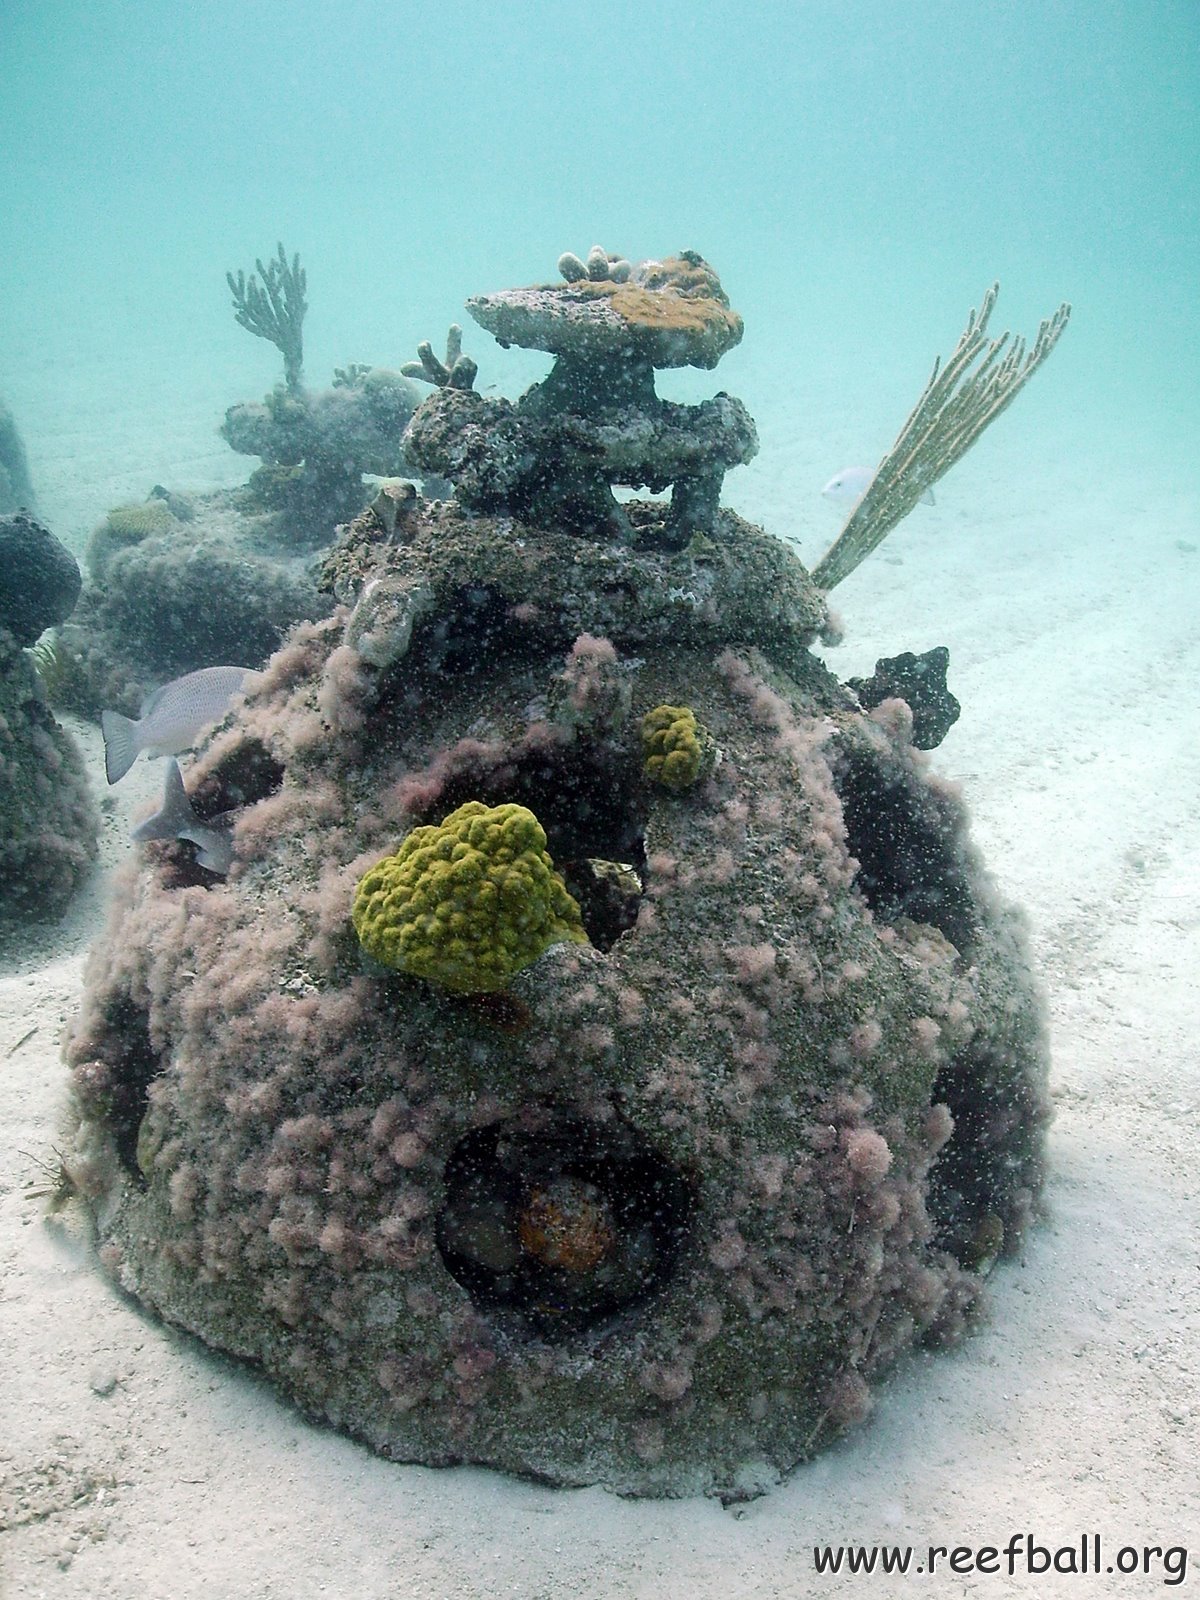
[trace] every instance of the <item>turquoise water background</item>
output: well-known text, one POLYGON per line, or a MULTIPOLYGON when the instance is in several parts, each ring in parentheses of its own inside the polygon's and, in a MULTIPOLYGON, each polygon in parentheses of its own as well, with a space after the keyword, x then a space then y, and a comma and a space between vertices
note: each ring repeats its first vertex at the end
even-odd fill
MULTIPOLYGON (((84 944, 101 932, 110 874, 98 871, 62 927, 15 927, 0 948, 1 1090, 11 1174, 0 1187, 7 1370, 17 1374, 4 1453, 50 1512, 15 1531, 14 1588, 89 1595, 540 1594, 588 1600, 608 1572, 626 1594, 801 1594, 814 1538, 999 1543, 1017 1528, 1054 1543, 1089 1527, 1111 1542, 1179 1539, 1195 1496, 1194 1289, 1200 773, 1195 704, 1200 660, 1200 0, 777 0, 770 4, 619 0, 0 0, 0 391, 23 431, 45 521, 79 552, 105 510, 161 484, 192 491, 243 480, 254 465, 217 436, 226 406, 260 398, 282 375, 277 351, 236 326, 224 275, 285 243, 307 266, 306 380, 316 388, 352 360, 397 366, 460 319, 483 386, 515 395, 548 363, 498 346, 462 314, 467 295, 553 277, 557 255, 599 242, 636 258, 696 247, 717 267, 747 332, 715 372, 660 374, 660 393, 694 400, 723 387, 744 399, 760 428, 761 454, 726 478, 726 499, 816 560, 838 528, 820 485, 843 465, 875 462, 990 282, 1003 284, 992 327, 1027 334, 1065 298, 1075 309, 1061 344, 1013 406, 834 597, 848 636, 823 656, 839 679, 870 672, 877 656, 946 644, 963 713, 932 763, 968 797, 974 839, 1007 898, 1027 911, 1035 967, 1048 988, 1057 1112, 1051 1132, 1050 1213, 1022 1260, 995 1273, 993 1319, 955 1355, 904 1365, 867 1428, 734 1517, 712 1504, 609 1502, 596 1491, 561 1497, 471 1471, 403 1474, 279 1406, 266 1388, 144 1323, 36 1217, 40 1164, 60 1141, 59 1027, 79 998, 84 944)), ((120 788, 104 791, 100 729, 71 719, 105 810, 105 866, 130 859, 129 829, 160 793, 161 769, 142 760, 120 788)))
MULTIPOLYGON (((1003 283, 994 325, 1031 334, 1062 298, 1076 309, 1060 351, 977 451, 1034 499, 1094 493, 1107 477, 1166 497, 1173 530, 1199 518, 1200 5, 1194 0, 801 0, 764 4, 551 0, 379 4, 376 0, 206 0, 189 7, 166 0, 4 0, 0 10, 0 390, 23 429, 45 515, 76 546, 105 507, 170 473, 173 486, 200 488, 247 474, 214 434, 226 404, 259 397, 279 377, 277 352, 234 324, 223 274, 286 242, 309 270, 306 376, 317 387, 352 359, 398 366, 424 336, 439 341, 468 294, 553 276, 558 253, 598 242, 636 258, 696 247, 716 265, 748 332, 717 374, 665 374, 660 390, 688 399, 725 387, 744 398, 761 426, 763 455, 727 484, 730 500, 804 542, 809 523, 829 529, 819 485, 844 464, 875 461, 990 281, 1003 283)), ((514 393, 544 368, 467 327, 485 383, 514 393)))

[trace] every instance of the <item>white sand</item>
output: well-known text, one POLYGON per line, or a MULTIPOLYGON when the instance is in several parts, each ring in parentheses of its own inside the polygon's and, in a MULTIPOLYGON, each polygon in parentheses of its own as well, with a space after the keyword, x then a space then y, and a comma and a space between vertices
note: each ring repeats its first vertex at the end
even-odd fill
MULTIPOLYGON (((1057 1117, 1050 1135, 1049 1217, 1030 1237, 1023 1259, 995 1271, 991 1323, 953 1354, 916 1357, 893 1377, 868 1423, 770 1495, 732 1512, 710 1502, 624 1502, 597 1490, 560 1493, 479 1471, 400 1468, 306 1422, 254 1376, 144 1317, 96 1272, 76 1227, 43 1217, 40 1163, 50 1161, 65 1084, 57 1038, 79 995, 85 947, 103 928, 104 884, 99 873, 62 927, 0 942, 0 1521, 0 1592, 6 1600, 108 1600, 521 1597, 778 1597, 899 1591, 902 1579, 814 1576, 813 1544, 1000 1545, 1025 1530, 1051 1549, 1099 1532, 1108 1562, 1121 1546, 1187 1546, 1200 1567, 1200 763, 1195 714, 1200 671, 1200 551, 1196 502, 1135 460, 1064 458, 1054 443, 1048 378, 939 489, 939 506, 921 511, 836 594, 849 634, 828 661, 843 676, 870 669, 876 655, 946 643, 963 715, 934 762, 965 785, 981 846, 1006 892, 1028 908, 1052 1026, 1057 1117)), ((834 529, 812 490, 842 463, 840 449, 813 439, 781 409, 764 428, 764 452, 732 499, 780 533, 810 523, 801 551, 811 562, 834 529)), ((1025 1574, 1023 1552, 1014 1578, 948 1573, 908 1582, 938 1595, 1159 1592, 1163 1573, 1100 1580, 1025 1574)), ((158 789, 162 769, 143 764, 112 795, 103 864, 123 858, 131 810, 158 789)), ((143 448, 153 476, 184 489, 205 447, 201 434, 168 473, 160 467, 161 439, 143 448)), ((82 730, 97 791, 106 793, 97 735, 82 730)), ((140 483, 142 460, 108 465, 109 482, 140 483)))

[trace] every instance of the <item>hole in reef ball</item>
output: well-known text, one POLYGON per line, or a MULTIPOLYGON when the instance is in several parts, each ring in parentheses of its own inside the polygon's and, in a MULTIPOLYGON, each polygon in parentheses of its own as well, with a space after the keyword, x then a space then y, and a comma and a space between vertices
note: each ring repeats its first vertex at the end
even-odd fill
POLYGON ((650 1297, 669 1280, 695 1204, 691 1183, 642 1136, 617 1122, 603 1124, 537 1107, 515 1118, 470 1132, 457 1143, 446 1165, 446 1200, 437 1222, 438 1247, 448 1271, 466 1289, 476 1307, 541 1338, 560 1339, 595 1330, 650 1297))
POLYGON ((872 751, 846 747, 832 766, 832 778, 843 807, 849 851, 860 864, 855 886, 881 921, 887 923, 903 918, 936 926, 961 955, 969 955, 976 941, 978 915, 965 865, 955 841, 953 820, 931 792, 921 785, 900 765, 879 760, 872 751))

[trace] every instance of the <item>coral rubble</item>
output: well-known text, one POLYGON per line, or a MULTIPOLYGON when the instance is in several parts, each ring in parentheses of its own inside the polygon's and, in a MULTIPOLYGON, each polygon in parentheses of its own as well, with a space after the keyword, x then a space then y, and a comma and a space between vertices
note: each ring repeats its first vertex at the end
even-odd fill
POLYGON ((663 503, 613 500, 624 428, 655 444, 654 366, 665 359, 713 361, 741 331, 700 257, 637 268, 596 251, 561 263, 564 285, 471 303, 507 339, 539 338, 570 368, 510 409, 435 378, 411 431, 441 438, 455 498, 435 503, 397 485, 348 524, 322 566, 342 611, 298 627, 188 770, 195 819, 233 827, 228 876, 205 871, 187 837, 151 843, 125 877, 69 1044, 78 1122, 70 1169, 93 1203, 102 1262, 130 1294, 212 1344, 258 1364, 303 1406, 401 1461, 482 1463, 563 1484, 601 1483, 623 1493, 753 1495, 864 1416, 887 1369, 913 1344, 957 1339, 981 1306, 986 1266, 1018 1245, 1040 1189, 1046 1051, 1018 917, 1001 902, 969 840, 962 803, 928 771, 904 715, 868 714, 809 649, 828 623, 824 597, 788 548, 716 504, 710 460, 698 523, 663 503), (539 465, 496 486, 513 453, 539 465))

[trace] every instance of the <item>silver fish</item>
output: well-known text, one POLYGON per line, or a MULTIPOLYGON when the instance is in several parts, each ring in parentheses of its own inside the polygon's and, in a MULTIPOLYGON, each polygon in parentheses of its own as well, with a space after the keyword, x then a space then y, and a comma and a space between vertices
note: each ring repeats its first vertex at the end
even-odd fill
MULTIPOLYGON (((833 501, 854 502, 861 500, 875 475, 876 469, 858 466, 843 468, 829 480, 821 491, 824 497, 833 501)), ((921 504, 936 505, 933 489, 926 489, 920 497, 921 504)))
POLYGON ((126 774, 142 750, 152 757, 177 754, 193 747, 206 727, 220 720, 235 692, 252 689, 260 675, 251 669, 237 666, 216 666, 197 670, 161 686, 144 701, 138 721, 106 709, 100 714, 105 746, 105 762, 108 784, 115 784, 126 774))
POLYGON ((227 875, 233 859, 232 837, 227 824, 233 813, 225 813, 205 823, 198 817, 187 794, 178 762, 173 757, 167 765, 162 808, 133 829, 131 836, 137 842, 183 839, 197 846, 196 863, 217 874, 227 875))

